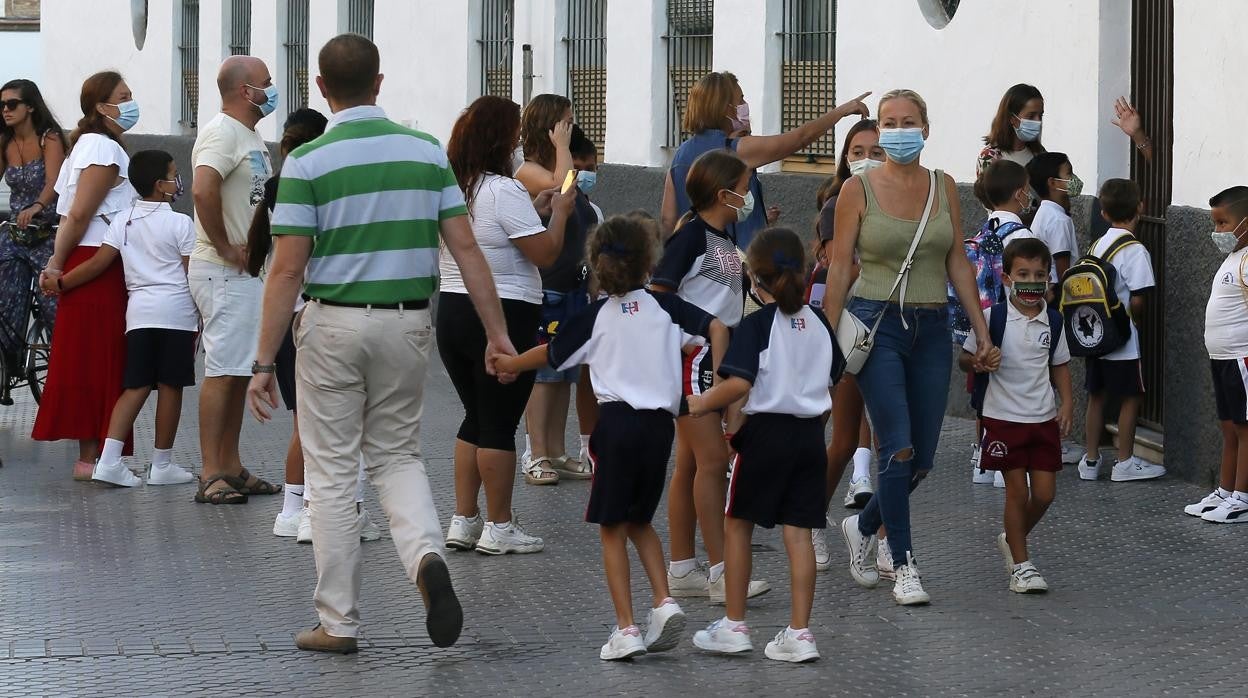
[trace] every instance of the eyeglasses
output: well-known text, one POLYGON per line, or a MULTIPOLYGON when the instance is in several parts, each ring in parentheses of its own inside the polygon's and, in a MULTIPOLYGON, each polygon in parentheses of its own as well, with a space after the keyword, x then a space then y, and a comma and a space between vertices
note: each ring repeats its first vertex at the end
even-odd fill
POLYGON ((21 105, 26 103, 20 99, 11 99, 9 100, 0 101, 0 108, 9 111, 14 111, 21 105))

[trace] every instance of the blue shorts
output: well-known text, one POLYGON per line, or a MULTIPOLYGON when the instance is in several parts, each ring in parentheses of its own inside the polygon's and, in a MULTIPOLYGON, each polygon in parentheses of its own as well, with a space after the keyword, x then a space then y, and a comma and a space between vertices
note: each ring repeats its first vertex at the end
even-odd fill
MULTIPOLYGON (((542 344, 549 342, 558 332, 559 326, 567 319, 588 307, 588 297, 584 290, 571 291, 567 293, 543 289, 543 300, 541 312, 541 320, 538 330, 538 342, 542 344)), ((548 365, 544 365, 536 373, 536 383, 578 383, 582 369, 579 365, 560 371, 556 370, 548 365)))

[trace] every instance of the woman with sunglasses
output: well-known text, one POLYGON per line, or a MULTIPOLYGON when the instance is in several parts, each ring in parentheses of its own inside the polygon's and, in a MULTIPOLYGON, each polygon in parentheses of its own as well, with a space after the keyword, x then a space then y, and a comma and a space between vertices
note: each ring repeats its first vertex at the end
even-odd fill
MULTIPOLYGON (((36 269, 43 269, 53 252, 54 240, 52 236, 57 220, 54 185, 68 149, 63 132, 47 106, 36 84, 28 80, 17 79, 0 86, 0 169, 10 190, 9 219, 20 229, 36 228, 38 232, 22 232, 17 238, 6 235, 0 238, 0 351, 13 352, 21 341, 18 332, 25 328, 26 296, 31 282, 29 268, 17 259, 25 259, 36 269)), ((55 316, 56 298, 50 297, 43 301, 43 317, 50 326, 55 316)))

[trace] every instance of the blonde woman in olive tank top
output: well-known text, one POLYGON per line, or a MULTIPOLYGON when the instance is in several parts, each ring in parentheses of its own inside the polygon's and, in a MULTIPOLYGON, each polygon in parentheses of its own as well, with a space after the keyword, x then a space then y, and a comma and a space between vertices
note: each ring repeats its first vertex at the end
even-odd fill
POLYGON ((876 562, 876 532, 883 524, 891 554, 882 556, 895 575, 894 598, 902 605, 927 603, 930 599, 922 586, 911 543, 909 493, 933 468, 951 376, 952 354, 947 318, 947 282, 951 282, 964 307, 970 309, 972 327, 980 348, 975 358, 977 370, 999 359, 978 303, 973 271, 962 246, 959 201, 953 178, 936 169, 934 204, 910 269, 903 301, 890 293, 918 227, 930 191, 930 172, 920 164, 919 155, 929 132, 926 104, 918 94, 908 90, 893 90, 882 97, 879 106, 880 143, 888 158, 884 165, 846 182, 836 204, 834 237, 823 308, 834 328, 844 307, 870 328, 882 316, 872 352, 856 378, 877 436, 880 461, 878 490, 860 514, 841 521, 841 530, 849 548, 851 576, 863 587, 878 585, 881 571, 876 562), (845 306, 854 255, 858 254, 861 269, 856 297, 845 306))

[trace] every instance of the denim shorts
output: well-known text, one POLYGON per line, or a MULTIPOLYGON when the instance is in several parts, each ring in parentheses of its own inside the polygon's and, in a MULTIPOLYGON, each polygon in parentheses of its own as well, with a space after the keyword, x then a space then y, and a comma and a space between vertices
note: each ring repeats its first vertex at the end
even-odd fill
MULTIPOLYGON (((588 297, 584 290, 565 292, 543 290, 543 299, 540 324, 538 328, 538 343, 546 343, 557 334, 561 323, 588 307, 588 297)), ((578 383, 582 368, 578 365, 561 371, 553 369, 549 365, 545 365, 536 372, 536 383, 578 383)))

